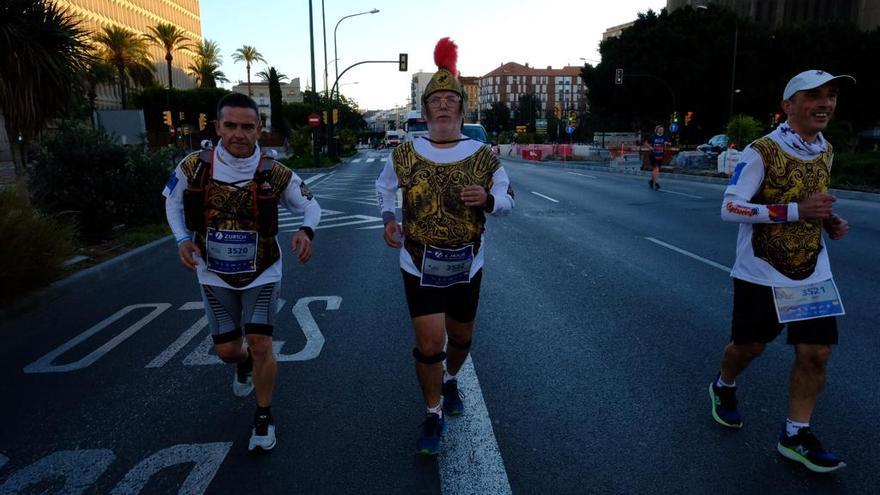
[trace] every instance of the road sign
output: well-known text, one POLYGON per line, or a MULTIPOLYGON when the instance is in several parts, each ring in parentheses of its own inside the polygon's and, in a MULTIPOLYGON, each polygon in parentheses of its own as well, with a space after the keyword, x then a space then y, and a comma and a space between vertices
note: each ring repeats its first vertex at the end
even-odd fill
POLYGON ((679 126, 678 123, 674 122, 669 126, 669 128, 670 132, 675 133, 679 130, 679 126))
POLYGON ((523 125, 517 125, 516 127, 516 131, 514 131, 518 134, 525 134, 527 131, 527 126, 523 125))
POLYGON ((575 127, 576 126, 570 125, 566 125, 565 129, 566 133, 571 134, 573 134, 575 127))
POLYGON ((547 120, 545 119, 536 119, 535 123, 536 133, 537 134, 546 134, 547 130, 547 120))
POLYGON ((312 113, 307 116, 308 121, 308 125, 312 127, 318 127, 320 124, 320 117, 317 113, 312 113))

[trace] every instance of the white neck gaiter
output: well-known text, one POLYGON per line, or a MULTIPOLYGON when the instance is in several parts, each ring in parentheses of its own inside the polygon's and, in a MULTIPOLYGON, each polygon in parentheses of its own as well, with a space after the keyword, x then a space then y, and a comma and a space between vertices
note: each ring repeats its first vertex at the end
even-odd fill
POLYGON ((827 143, 824 139, 821 133, 819 133, 816 140, 812 143, 805 141, 789 124, 787 120, 774 131, 778 139, 802 157, 807 158, 812 158, 827 151, 827 143))

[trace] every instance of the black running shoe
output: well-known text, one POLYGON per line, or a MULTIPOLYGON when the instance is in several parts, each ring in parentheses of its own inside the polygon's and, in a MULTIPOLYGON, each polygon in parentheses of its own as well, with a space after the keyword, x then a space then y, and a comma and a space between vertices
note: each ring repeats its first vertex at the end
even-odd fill
POLYGON ((808 427, 800 428, 795 436, 788 436, 784 426, 777 447, 778 452, 785 457, 802 464, 808 469, 818 473, 825 473, 837 470, 846 466, 844 462, 835 454, 823 449, 819 441, 808 427))
POLYGON ((425 421, 420 425, 421 429, 420 435, 417 441, 417 450, 420 454, 428 456, 436 456, 439 452, 440 444, 440 440, 445 430, 445 420, 437 414, 429 413, 426 417, 425 421))
POLYGON ((742 428, 742 418, 737 408, 736 387, 718 387, 715 380, 709 385, 709 393, 712 406, 712 415, 714 420, 723 426, 730 428, 742 428))
POLYGON ((442 384, 443 408, 445 413, 453 416, 457 416, 463 414, 464 407, 461 396, 461 393, 458 388, 456 379, 452 379, 442 384))

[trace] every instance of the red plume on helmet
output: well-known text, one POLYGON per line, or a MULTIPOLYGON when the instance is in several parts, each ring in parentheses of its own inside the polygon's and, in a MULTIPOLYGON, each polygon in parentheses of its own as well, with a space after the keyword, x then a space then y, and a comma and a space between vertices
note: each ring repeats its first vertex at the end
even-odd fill
POLYGON ((457 46, 450 38, 446 37, 438 41, 434 51, 434 59, 435 63, 439 68, 443 68, 447 70, 457 78, 459 77, 456 65, 457 63, 457 46))

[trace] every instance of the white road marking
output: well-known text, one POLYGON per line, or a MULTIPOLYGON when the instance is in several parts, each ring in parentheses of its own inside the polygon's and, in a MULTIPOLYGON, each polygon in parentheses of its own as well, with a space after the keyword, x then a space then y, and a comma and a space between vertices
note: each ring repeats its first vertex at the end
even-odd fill
POLYGON ((534 191, 531 191, 531 193, 535 195, 543 198, 553 202, 555 203, 559 203, 559 201, 555 199, 545 195, 539 193, 534 191))
POLYGON ((308 178, 303 180, 303 182, 309 185, 310 185, 314 182, 326 176, 332 175, 332 172, 328 174, 326 173, 320 173, 308 178))
POLYGON ((368 163, 373 162, 377 160, 376 158, 369 158, 365 161, 368 163))
POLYGON ((361 160, 361 158, 356 158, 352 160, 351 163, 359 163, 361 160))
POLYGON ((664 242, 651 237, 645 237, 645 239, 649 241, 684 255, 726 272, 730 273, 731 268, 700 256, 685 250, 664 242))
POLYGON ((27 373, 67 372, 84 368, 89 366, 127 339, 170 307, 171 303, 146 303, 127 306, 54 350, 33 363, 25 367, 23 371, 27 373), (95 350, 77 361, 61 365, 52 364, 54 360, 65 353, 104 329, 131 312, 138 309, 154 309, 149 313, 95 350))
POLYGON ((384 228, 384 225, 372 225, 374 226, 360 227, 356 230, 375 229, 380 229, 384 228))
POLYGON ((123 495, 140 493, 155 474, 168 467, 179 465, 194 465, 186 478, 181 485, 178 493, 193 494, 204 494, 213 479, 231 447, 233 442, 218 442, 214 443, 176 445, 159 451, 134 466, 109 494, 114 495, 123 495))
POLYGON ((505 468, 479 384, 472 360, 469 356, 458 374, 459 386, 465 401, 465 412, 461 417, 447 417, 447 431, 441 442, 441 448, 438 460, 441 480, 441 493, 445 495, 472 494, 483 494, 504 495, 512 493, 505 468))
POLYGON ((0 495, 24 493, 27 488, 52 480, 53 493, 76 494, 84 493, 106 470, 116 457, 110 449, 95 449, 93 450, 80 450, 58 451, 44 457, 30 465, 15 472, 0 487, 0 495), (63 480, 63 487, 57 484, 59 480, 63 480))
POLYGON ((591 178, 599 178, 596 176, 590 175, 572 172, 566 172, 573 175, 574 175, 591 178))
POLYGON ((680 195, 697 199, 705 199, 701 196, 700 196, 684 193, 673 191, 668 190, 664 189, 660 189, 659 192, 663 193, 680 195))

